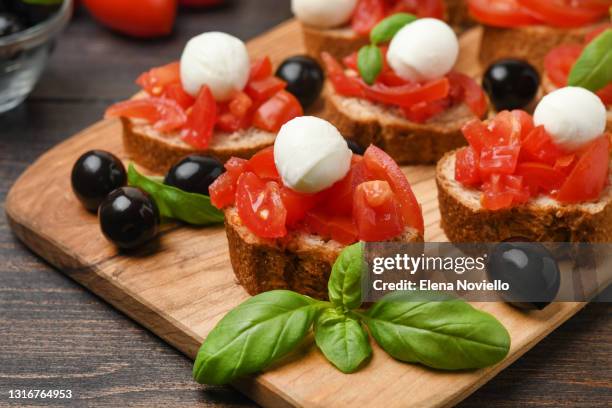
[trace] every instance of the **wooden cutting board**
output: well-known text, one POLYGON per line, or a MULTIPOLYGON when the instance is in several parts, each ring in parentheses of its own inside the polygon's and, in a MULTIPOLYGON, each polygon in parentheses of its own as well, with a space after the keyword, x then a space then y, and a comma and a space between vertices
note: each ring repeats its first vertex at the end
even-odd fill
MULTIPOLYGON (((5 209, 11 226, 18 237, 36 253, 192 358, 207 334, 226 312, 249 296, 236 284, 230 264, 225 234, 222 227, 204 228, 170 225, 164 228, 158 243, 141 248, 128 256, 120 252, 102 237, 96 218, 81 207, 71 192, 69 178, 72 165, 83 152, 95 148, 109 150, 128 162, 121 141, 121 127, 117 119, 100 122, 63 142, 40 157, 17 181, 8 195, 5 209)), ((345 406, 369 407, 386 406, 444 407, 454 405, 482 385, 584 306, 581 302, 553 304, 542 311, 523 313, 500 302, 475 305, 493 314, 507 327, 513 339, 509 357, 497 366, 469 372, 452 373, 436 371, 394 361, 374 344, 374 357, 364 369, 352 375, 344 375, 331 366, 310 343, 266 373, 239 381, 234 385, 262 406, 340 407, 345 406)), ((405 171, 423 208, 427 241, 446 241, 440 227, 433 167, 406 167, 405 171)), ((290 21, 249 42, 251 56, 269 55, 275 63, 303 51, 298 23, 290 21)), ((479 67, 474 64, 480 32, 476 30, 468 33, 461 39, 463 52, 458 69, 477 75, 479 67)))

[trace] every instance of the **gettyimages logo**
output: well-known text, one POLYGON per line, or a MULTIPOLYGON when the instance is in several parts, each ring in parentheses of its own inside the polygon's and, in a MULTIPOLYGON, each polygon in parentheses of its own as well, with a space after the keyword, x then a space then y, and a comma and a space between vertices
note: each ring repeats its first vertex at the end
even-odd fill
MULTIPOLYGON (((366 243, 364 253, 367 273, 362 282, 364 301, 376 301, 386 294, 397 291, 424 292, 438 292, 471 301, 505 301, 532 308, 541 308, 553 301, 591 301, 612 282, 612 244, 593 244, 514 242, 463 244, 441 243, 366 243)), ((598 297, 595 301, 612 301, 609 297, 598 297)))

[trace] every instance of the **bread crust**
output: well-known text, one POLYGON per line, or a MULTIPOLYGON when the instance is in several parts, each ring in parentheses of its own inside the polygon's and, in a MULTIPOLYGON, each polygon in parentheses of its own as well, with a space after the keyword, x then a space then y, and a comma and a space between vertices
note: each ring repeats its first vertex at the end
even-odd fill
POLYGON ((548 242, 612 242, 612 192, 609 186, 599 202, 571 205, 563 205, 548 198, 539 198, 521 206, 495 211, 486 210, 480 206, 480 191, 464 188, 454 180, 455 152, 449 152, 437 163, 436 180, 442 228, 451 242, 499 242, 507 239, 521 237, 529 241, 548 242))
POLYGON ((586 34, 596 26, 592 26, 569 29, 564 29, 545 26, 531 26, 512 28, 500 28, 484 25, 480 48, 479 59, 484 69, 495 61, 506 58, 522 59, 533 65, 539 72, 543 72, 544 59, 547 53, 553 48, 562 44, 582 44, 586 34))
MULTIPOLYGON (((327 299, 327 285, 333 264, 344 246, 333 240, 326 241, 317 236, 293 232, 288 237, 281 239, 262 239, 256 236, 243 225, 235 207, 225 209, 225 226, 228 242, 231 263, 238 283, 252 296, 262 292, 277 289, 288 289, 320 299, 327 299)), ((413 229, 407 229, 405 233, 395 240, 405 242, 423 242, 423 237, 413 229)))
POLYGON ((461 127, 468 121, 477 117, 463 104, 450 109, 422 124, 409 121, 398 110, 360 99, 343 97, 328 86, 325 92, 325 108, 323 117, 335 125, 344 137, 354 140, 362 146, 374 144, 386 151, 398 163, 405 165, 434 164, 447 152, 465 145, 466 141, 461 132, 461 127))
MULTIPOLYGON (((181 141, 178 135, 163 136, 147 125, 128 118, 121 118, 123 129, 123 143, 126 151, 131 160, 155 173, 162 174, 166 173, 174 164, 187 155, 196 153, 210 155, 223 162, 232 157, 239 157, 247 159, 262 149, 273 144, 275 135, 260 131, 250 130, 234 135, 237 137, 252 137, 252 142, 238 144, 214 141, 208 150, 199 150, 181 141), (257 138, 253 136, 255 132, 259 134, 257 138)), ((225 138, 234 137, 230 135, 225 138)))

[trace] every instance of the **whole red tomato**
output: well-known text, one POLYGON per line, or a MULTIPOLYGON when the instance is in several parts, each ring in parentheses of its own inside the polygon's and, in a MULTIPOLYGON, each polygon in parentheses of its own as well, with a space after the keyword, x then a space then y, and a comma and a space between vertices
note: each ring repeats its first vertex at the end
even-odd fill
POLYGON ((166 35, 171 32, 176 17, 177 5, 177 0, 83 0, 83 2, 93 17, 104 25, 119 32, 136 37, 157 37, 166 35))

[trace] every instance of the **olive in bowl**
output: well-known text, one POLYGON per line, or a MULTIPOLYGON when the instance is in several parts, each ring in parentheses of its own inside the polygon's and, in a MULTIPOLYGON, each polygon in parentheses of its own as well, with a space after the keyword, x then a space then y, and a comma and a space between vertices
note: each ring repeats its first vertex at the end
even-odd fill
POLYGON ((305 109, 312 105, 318 98, 323 87, 324 79, 324 73, 317 61, 307 56, 295 56, 285 59, 278 68, 275 75, 287 83, 287 91, 294 95, 299 101, 303 108, 305 109))
POLYGON ((122 187, 111 192, 100 206, 98 214, 101 230, 105 237, 120 248, 129 249, 139 246, 157 236, 160 219, 160 214, 157 206, 152 198, 146 192, 134 187, 122 187))
POLYGON ((93 212, 97 211, 99 206, 109 193, 118 188, 126 185, 127 177, 125 169, 122 163, 117 157, 110 153, 102 150, 92 150, 83 154, 74 164, 71 175, 71 183, 73 191, 86 209, 93 212))
POLYGON ((483 80, 483 87, 497 111, 505 110, 522 109, 526 108, 534 99, 538 91, 540 82, 539 75, 535 68, 525 61, 513 59, 503 59, 496 62, 489 66, 484 75, 483 80))
POLYGON ((190 155, 181 160, 171 168, 165 177, 164 184, 175 187, 181 190, 198 194, 209 195, 209 186, 225 171, 222 163, 216 159, 212 157, 200 155, 190 155))

